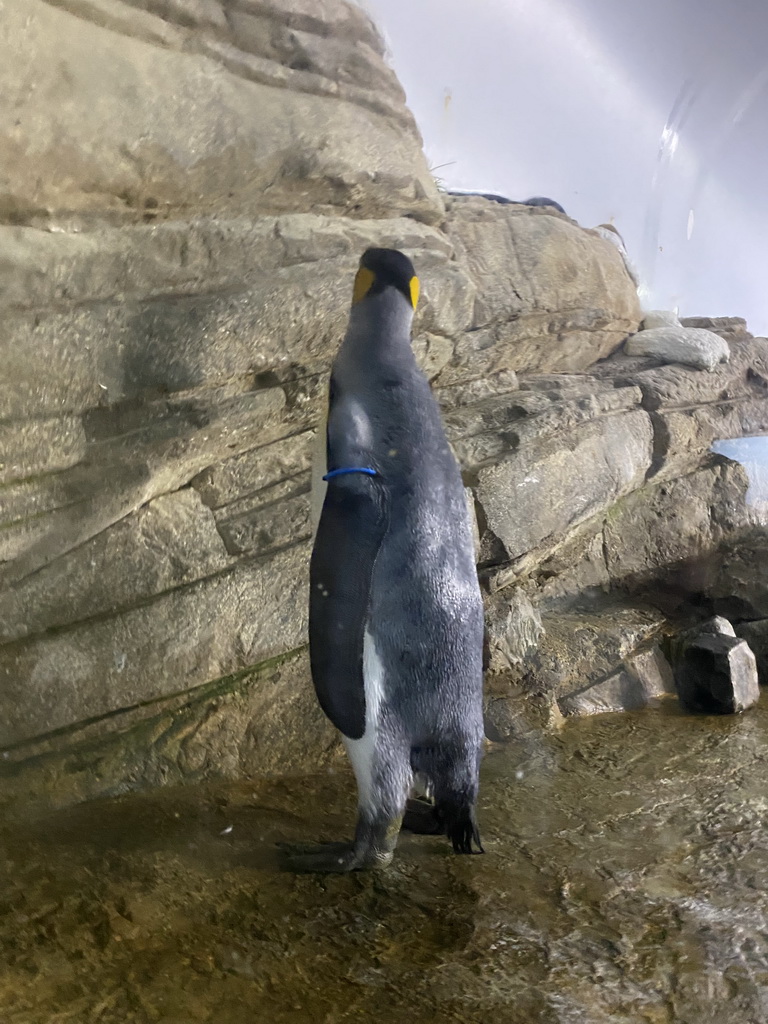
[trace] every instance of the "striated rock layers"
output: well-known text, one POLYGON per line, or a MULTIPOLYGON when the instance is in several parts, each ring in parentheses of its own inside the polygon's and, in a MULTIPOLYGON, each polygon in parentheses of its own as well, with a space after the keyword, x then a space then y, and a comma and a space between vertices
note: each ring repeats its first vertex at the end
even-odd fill
POLYGON ((310 691, 306 654, 309 452, 329 363, 345 327, 354 268, 368 244, 403 248, 423 279, 414 346, 437 390, 477 513, 480 569, 488 594, 488 735, 511 736, 531 708, 541 717, 629 705, 666 690, 668 675, 654 640, 663 630, 668 609, 653 593, 689 595, 679 572, 747 524, 744 471, 707 451, 713 439, 768 431, 768 351, 736 321, 701 323, 729 337, 732 362, 710 374, 611 354, 640 323, 635 287, 615 246, 554 210, 440 196, 425 164, 419 134, 368 17, 342 0, 5 0, 0 34, 0 298, 4 322, 0 338, 0 767, 6 799, 64 801, 138 785, 226 774, 302 771, 335 761, 338 746, 310 691))

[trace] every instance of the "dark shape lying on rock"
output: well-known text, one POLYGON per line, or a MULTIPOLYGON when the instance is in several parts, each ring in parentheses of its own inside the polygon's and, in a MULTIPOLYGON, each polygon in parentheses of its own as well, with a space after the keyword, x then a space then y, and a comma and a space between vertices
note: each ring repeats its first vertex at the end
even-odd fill
POLYGON ((746 641, 736 638, 728 622, 728 631, 715 632, 706 625, 697 633, 682 641, 677 647, 674 669, 674 675, 680 701, 691 711, 720 714, 729 714, 741 712, 756 703, 759 697, 758 677, 755 656, 746 641))
POLYGON ((560 204, 551 198, 539 196, 534 196, 523 201, 523 205, 531 206, 552 207, 565 215, 566 212, 560 204))
POLYGON ((537 196, 531 197, 523 201, 514 200, 496 193, 489 193, 480 191, 456 189, 454 190, 449 189, 446 194, 458 196, 474 196, 478 197, 501 204, 534 206, 541 207, 551 207, 564 214, 567 213, 559 203, 552 199, 547 197, 537 196))

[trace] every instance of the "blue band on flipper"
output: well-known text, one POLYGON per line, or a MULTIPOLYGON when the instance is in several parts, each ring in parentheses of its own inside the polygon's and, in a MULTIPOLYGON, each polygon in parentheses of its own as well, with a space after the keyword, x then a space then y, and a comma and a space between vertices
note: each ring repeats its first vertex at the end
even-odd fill
POLYGON ((349 467, 332 470, 323 477, 323 481, 328 481, 338 476, 354 473, 360 473, 371 476, 376 476, 377 472, 373 468, 367 467, 349 467))

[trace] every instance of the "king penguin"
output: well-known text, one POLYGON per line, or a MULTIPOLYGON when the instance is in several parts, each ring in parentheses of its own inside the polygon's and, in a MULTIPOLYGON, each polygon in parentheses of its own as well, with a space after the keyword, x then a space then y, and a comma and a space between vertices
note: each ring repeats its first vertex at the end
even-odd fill
POLYGON ((312 678, 320 706, 341 734, 358 783, 358 819, 352 844, 330 844, 291 859, 295 870, 343 872, 384 866, 391 861, 412 788, 417 784, 433 801, 406 817, 406 828, 447 835, 457 853, 483 852, 475 816, 479 768, 484 737, 482 709, 483 609, 476 571, 472 533, 461 475, 445 434, 437 403, 411 349, 411 327, 420 287, 411 261, 400 251, 374 248, 364 252, 355 280, 348 329, 332 367, 325 424, 320 430, 313 471, 313 518, 316 531, 310 566, 309 640, 312 678))

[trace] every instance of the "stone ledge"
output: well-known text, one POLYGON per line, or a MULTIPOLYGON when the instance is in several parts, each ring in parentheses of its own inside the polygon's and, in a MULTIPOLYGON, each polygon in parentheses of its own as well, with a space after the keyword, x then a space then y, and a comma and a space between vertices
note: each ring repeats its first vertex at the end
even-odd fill
POLYGON ((306 599, 309 547, 305 542, 250 565, 246 560, 214 576, 175 589, 138 606, 31 639, 0 646, 0 688, 4 709, 0 721, 0 746, 12 746, 85 721, 189 689, 279 655, 302 644, 306 634, 306 599))
POLYGON ((0 755, 0 806, 5 817, 27 817, 32 810, 61 807, 85 800, 115 795, 138 787, 264 774, 306 773, 340 763, 341 748, 337 735, 319 709, 311 685, 306 648, 299 648, 256 666, 189 691, 66 730, 49 739, 24 744, 0 755), (301 734, 302 744, 294 741, 301 734))

